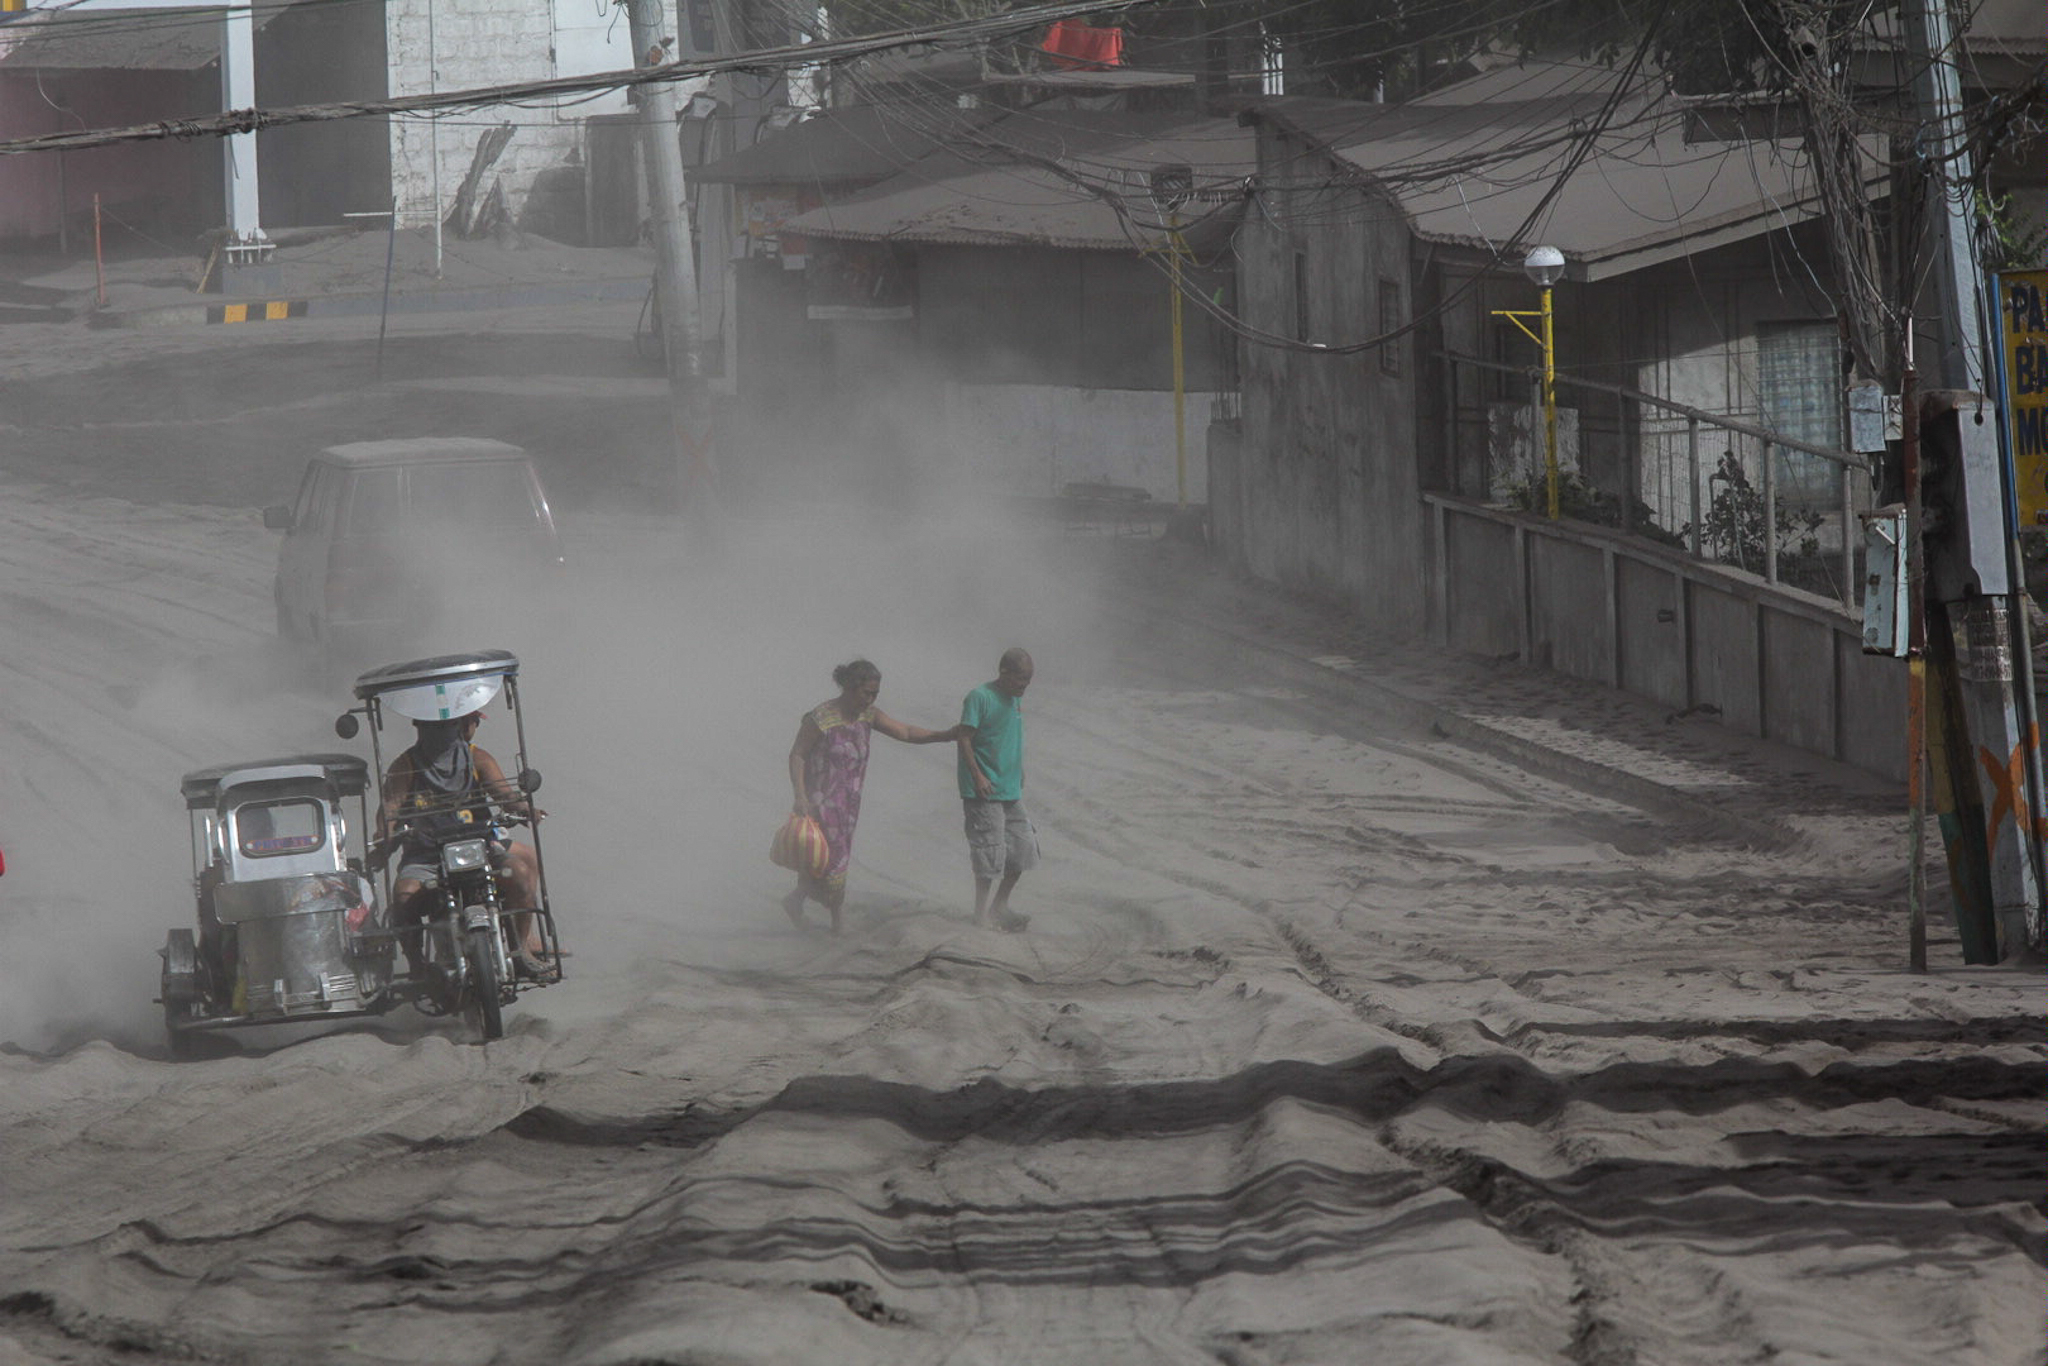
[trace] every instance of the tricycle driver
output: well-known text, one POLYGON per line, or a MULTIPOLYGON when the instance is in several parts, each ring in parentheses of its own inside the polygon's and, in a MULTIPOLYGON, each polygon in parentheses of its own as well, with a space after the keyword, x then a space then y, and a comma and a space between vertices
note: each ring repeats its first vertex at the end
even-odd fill
MULTIPOLYGON (((440 870, 433 847, 400 836, 394 849, 389 842, 402 813, 423 806, 445 807, 455 800, 478 792, 503 803, 526 802, 526 797, 505 777, 497 760, 472 740, 485 714, 480 710, 449 720, 415 720, 416 742, 394 760, 384 778, 378 837, 400 860, 393 888, 393 923, 410 929, 420 920, 420 894, 426 885, 438 881, 440 870)), ((538 979, 551 978, 556 968, 547 958, 532 909, 539 907, 537 858, 531 846, 500 837, 493 845, 503 849, 508 906, 520 912, 514 919, 520 942, 516 955, 521 970, 538 979)), ((443 811, 412 818, 411 828, 462 824, 462 813, 443 811)), ((546 814, 532 807, 533 820, 546 814)), ((410 940, 402 940, 412 957, 410 940)))

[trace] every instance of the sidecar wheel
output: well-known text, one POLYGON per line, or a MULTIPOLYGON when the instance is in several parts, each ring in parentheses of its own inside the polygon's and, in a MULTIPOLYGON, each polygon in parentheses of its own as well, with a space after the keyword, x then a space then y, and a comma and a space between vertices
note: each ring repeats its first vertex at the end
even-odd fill
POLYGON ((468 980, 464 988, 463 1015, 485 1043, 502 1038, 503 1026, 498 957, 492 931, 487 925, 468 930, 466 945, 468 980))
POLYGON ((197 986, 199 965, 194 932, 187 927, 171 930, 165 947, 160 989, 169 1052, 174 1059, 183 1060, 195 1056, 195 1035, 177 1025, 192 1018, 194 1006, 202 1000, 197 986))

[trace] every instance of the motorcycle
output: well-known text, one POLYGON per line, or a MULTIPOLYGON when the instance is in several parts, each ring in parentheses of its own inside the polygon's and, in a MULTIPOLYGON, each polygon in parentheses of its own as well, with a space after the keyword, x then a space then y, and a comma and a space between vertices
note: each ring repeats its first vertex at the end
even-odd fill
POLYGON ((518 684, 519 661, 510 652, 491 650, 404 662, 369 671, 357 678, 353 693, 362 704, 337 718, 336 733, 349 740, 359 732, 358 716, 368 721, 388 829, 375 851, 389 905, 395 876, 392 856, 402 847, 411 863, 426 863, 435 873, 408 907, 394 907, 394 935, 408 958, 403 981, 416 1008, 427 1014, 459 1016, 483 1042, 503 1037, 503 1012, 521 992, 562 981, 562 953, 546 882, 533 795, 541 786, 541 774, 526 765, 526 740, 518 684), (502 696, 516 722, 515 790, 491 791, 481 785, 471 792, 433 801, 396 800, 382 757, 381 735, 388 716, 411 721, 450 721, 477 711, 502 696), (532 842, 537 906, 511 906, 505 893, 511 882, 509 831, 524 826, 532 842), (532 958, 515 950, 531 930, 543 948, 532 958))

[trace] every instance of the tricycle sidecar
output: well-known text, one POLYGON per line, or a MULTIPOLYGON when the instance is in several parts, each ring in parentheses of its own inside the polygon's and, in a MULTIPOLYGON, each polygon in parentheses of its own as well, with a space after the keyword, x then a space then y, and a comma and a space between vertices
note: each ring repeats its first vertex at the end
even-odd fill
POLYGON ((393 941, 384 923, 375 887, 363 870, 369 773, 363 760, 346 754, 306 754, 208 767, 185 775, 181 785, 190 823, 197 929, 173 928, 164 949, 160 995, 171 1052, 184 1057, 199 1031, 342 1017, 382 1011, 391 1005, 393 941))

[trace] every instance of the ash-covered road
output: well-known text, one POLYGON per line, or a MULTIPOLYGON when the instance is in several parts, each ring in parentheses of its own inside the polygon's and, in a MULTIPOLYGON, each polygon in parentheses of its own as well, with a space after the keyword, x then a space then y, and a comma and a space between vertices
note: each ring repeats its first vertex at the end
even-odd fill
MULTIPOLYGON (((1770 779, 1771 756, 1713 731, 1682 731, 1696 769, 1728 745, 1731 805, 1779 838, 1744 839, 1728 821, 1538 776, 1339 685, 1310 689, 1199 622, 1257 639, 1316 630, 1166 546, 941 521, 789 516, 743 525, 721 557, 692 552, 664 519, 593 508, 567 520, 573 566, 566 602, 520 606, 516 638, 456 642, 520 650, 571 980, 522 999, 490 1047, 406 1012, 316 1038, 271 1033, 198 1063, 166 1061, 150 1001, 164 932, 192 916, 178 774, 220 760, 327 747, 346 686, 312 680, 270 638, 271 539, 248 509, 123 503, 13 484, 0 501, 0 846, 0 1361, 543 1363, 1581 1363, 2031 1363, 2043 1356, 2042 1059, 2037 973, 1965 969, 1938 920, 1933 973, 1903 973, 1896 798, 1840 770, 1770 779), (791 929, 764 848, 788 801, 782 763, 799 714, 828 695, 833 664, 873 657, 892 715, 941 726, 1010 643, 1033 650, 1026 779, 1047 856, 1018 892, 1028 934, 975 930, 949 757, 876 741, 843 939, 791 929)), ((1432 658, 1336 638, 1328 650, 1413 676, 1432 658)), ((1613 695, 1585 690, 1590 725, 1613 695)))

